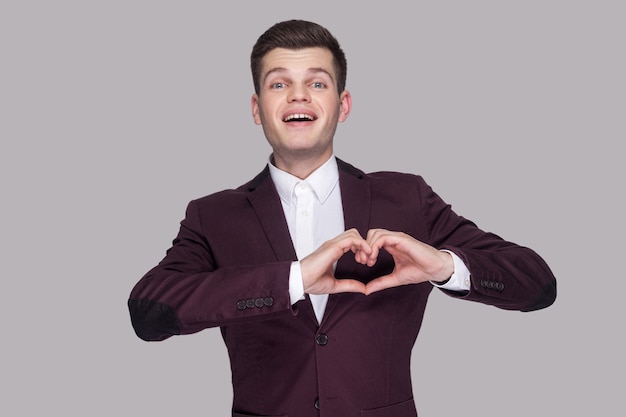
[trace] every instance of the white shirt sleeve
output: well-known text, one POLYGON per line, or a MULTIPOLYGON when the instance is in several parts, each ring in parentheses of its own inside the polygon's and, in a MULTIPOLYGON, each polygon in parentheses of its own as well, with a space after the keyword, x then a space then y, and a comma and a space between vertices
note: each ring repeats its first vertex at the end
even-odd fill
POLYGON ((457 255, 452 252, 448 250, 441 250, 451 254, 454 264, 454 270, 453 274, 447 282, 441 285, 431 282, 436 287, 448 290, 455 291, 469 291, 471 287, 470 277, 470 273, 468 269, 464 263, 457 255))
POLYGON ((301 300, 305 299, 304 294, 303 282, 300 264, 297 260, 291 263, 289 282, 289 291, 291 303, 292 305, 301 300))

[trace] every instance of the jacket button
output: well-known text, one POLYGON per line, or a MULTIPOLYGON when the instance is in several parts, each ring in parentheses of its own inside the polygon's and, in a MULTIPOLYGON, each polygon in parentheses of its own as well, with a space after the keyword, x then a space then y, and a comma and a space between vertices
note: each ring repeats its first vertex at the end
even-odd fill
POLYGON ((321 333, 316 336, 316 343, 321 346, 325 346, 328 342, 328 337, 326 334, 322 333, 321 333))
POLYGON ((247 301, 241 300, 237 302, 237 309, 240 310, 245 310, 246 308, 246 302, 247 301))
POLYGON ((319 399, 316 399, 314 403, 314 407, 318 410, 320 409, 319 399))
POLYGON ((255 301, 255 305, 257 308, 261 308, 265 305, 264 304, 263 298, 256 298, 255 301))
POLYGON ((269 297, 265 297, 263 301, 265 306, 269 307, 273 305, 273 298, 268 296, 269 297))
POLYGON ((255 307, 255 300, 253 299, 249 299, 247 300, 246 301, 246 307, 251 309, 255 307))

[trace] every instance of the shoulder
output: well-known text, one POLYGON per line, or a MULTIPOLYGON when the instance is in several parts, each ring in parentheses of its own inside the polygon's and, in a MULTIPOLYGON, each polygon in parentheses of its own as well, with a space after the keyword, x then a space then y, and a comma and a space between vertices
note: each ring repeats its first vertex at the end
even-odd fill
POLYGON ((256 176, 256 177, 244 184, 232 189, 226 189, 197 198, 191 201, 190 204, 196 204, 203 207, 216 205, 223 206, 229 206, 247 202, 248 196, 258 188, 263 188, 271 185, 272 183, 269 174, 267 167, 256 176))
POLYGON ((341 172, 355 178, 369 183, 374 186, 387 187, 395 188, 400 187, 420 188, 426 186, 428 186, 422 176, 417 174, 392 171, 383 171, 365 172, 344 161, 338 159, 338 165, 341 172))

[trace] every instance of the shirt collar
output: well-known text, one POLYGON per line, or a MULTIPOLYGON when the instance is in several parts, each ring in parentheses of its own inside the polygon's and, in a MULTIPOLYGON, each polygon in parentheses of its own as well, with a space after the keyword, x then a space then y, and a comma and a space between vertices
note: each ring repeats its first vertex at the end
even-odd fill
POLYGON ((306 179, 302 180, 295 176, 274 166, 270 158, 269 169, 270 175, 280 197, 286 204, 291 205, 294 201, 294 190, 297 184, 304 182, 309 184, 313 190, 321 204, 323 204, 337 185, 339 177, 336 158, 332 155, 325 163, 310 174, 306 179))

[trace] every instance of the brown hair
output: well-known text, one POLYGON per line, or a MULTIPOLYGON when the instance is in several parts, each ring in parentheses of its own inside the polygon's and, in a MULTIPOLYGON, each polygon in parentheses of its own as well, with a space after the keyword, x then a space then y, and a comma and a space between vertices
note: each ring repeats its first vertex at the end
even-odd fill
POLYGON ((265 55, 275 48, 282 48, 294 50, 315 47, 326 48, 332 53, 337 80, 338 93, 344 92, 347 72, 347 62, 344 53, 335 37, 325 28, 315 23, 302 20, 289 20, 275 24, 259 37, 252 50, 251 57, 251 68, 255 91, 258 95, 260 91, 260 81, 262 66, 262 61, 265 55))

